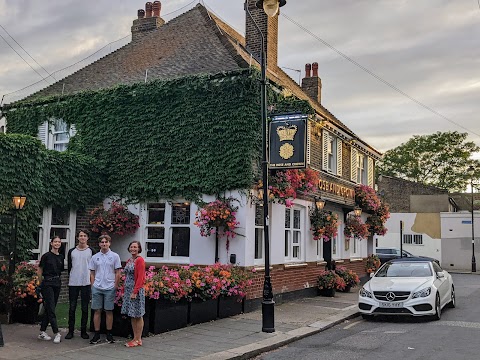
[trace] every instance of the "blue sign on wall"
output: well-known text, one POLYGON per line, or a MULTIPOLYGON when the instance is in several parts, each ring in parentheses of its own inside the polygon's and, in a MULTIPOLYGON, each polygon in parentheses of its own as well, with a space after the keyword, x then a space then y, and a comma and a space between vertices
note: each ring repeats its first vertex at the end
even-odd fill
POLYGON ((472 224, 471 220, 462 220, 462 224, 472 224))

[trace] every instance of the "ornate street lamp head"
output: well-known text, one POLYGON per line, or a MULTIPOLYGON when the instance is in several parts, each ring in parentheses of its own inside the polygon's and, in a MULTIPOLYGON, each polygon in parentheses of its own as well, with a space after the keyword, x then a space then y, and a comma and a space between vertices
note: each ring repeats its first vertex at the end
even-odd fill
POLYGON ((263 8, 265 13, 267 14, 267 16, 271 17, 275 16, 278 12, 280 7, 284 6, 286 4, 286 0, 258 0, 256 3, 256 7, 259 8, 263 8))
POLYGON ((23 209, 26 200, 26 196, 22 194, 17 194, 12 197, 12 198, 14 206, 16 210, 20 210, 23 209))
POLYGON ((362 214, 362 210, 359 206, 355 206, 354 211, 355 216, 360 216, 362 214))
POLYGON ((325 205, 325 200, 316 197, 315 200, 315 205, 317 210, 323 210, 323 209, 325 205))

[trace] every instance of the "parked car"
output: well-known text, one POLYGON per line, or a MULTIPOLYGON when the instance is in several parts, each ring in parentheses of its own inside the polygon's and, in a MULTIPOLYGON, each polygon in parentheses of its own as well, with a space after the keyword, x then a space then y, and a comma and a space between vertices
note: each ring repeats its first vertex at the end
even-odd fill
POLYGON ((382 266, 378 270, 362 288, 359 292, 358 305, 360 312, 365 319, 369 319, 375 315, 403 315, 418 316, 433 315, 434 319, 439 320, 444 306, 455 307, 455 291, 452 276, 435 262, 424 258, 413 257, 390 260, 382 266))
MULTIPOLYGON (((399 249, 395 248, 385 247, 380 247, 376 249, 376 254, 379 258, 381 262, 381 264, 383 264, 390 260, 394 259, 401 258, 400 254, 401 254, 399 249)), ((437 259, 429 257, 421 256, 414 255, 409 252, 405 250, 402 250, 403 257, 406 258, 418 257, 433 261, 435 261, 439 266, 440 264, 441 263, 437 259)))

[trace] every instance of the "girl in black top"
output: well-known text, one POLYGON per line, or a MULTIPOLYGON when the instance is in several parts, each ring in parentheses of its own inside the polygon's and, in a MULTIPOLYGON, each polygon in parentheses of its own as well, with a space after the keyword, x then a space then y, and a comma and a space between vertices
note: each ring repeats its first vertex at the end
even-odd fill
POLYGON ((46 329, 49 322, 55 335, 53 343, 60 343, 61 339, 61 334, 59 333, 55 311, 56 305, 60 294, 61 282, 60 276, 64 266, 64 255, 60 254, 59 250, 61 246, 61 241, 60 237, 56 236, 51 240, 50 245, 51 249, 41 257, 38 270, 38 275, 39 279, 43 279, 41 283, 41 289, 43 297, 43 301, 45 308, 45 315, 41 323, 40 332, 38 338, 42 340, 51 340, 51 337, 46 334, 46 329))

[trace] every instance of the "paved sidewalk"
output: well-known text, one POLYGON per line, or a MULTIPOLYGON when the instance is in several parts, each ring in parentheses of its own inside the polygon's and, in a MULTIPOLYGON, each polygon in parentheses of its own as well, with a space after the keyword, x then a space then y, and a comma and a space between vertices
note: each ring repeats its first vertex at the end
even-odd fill
MULTIPOLYGON (((275 324, 276 332, 268 334, 261 331, 261 310, 193 326, 145 338, 141 347, 129 348, 124 347, 125 338, 118 338, 115 344, 102 343, 95 345, 90 345, 77 334, 72 340, 63 340, 59 345, 37 339, 38 326, 17 324, 7 325, 2 324, 5 346, 0 348, 0 360, 19 359, 47 359, 52 360, 63 359, 88 360, 105 359, 179 359, 217 360, 224 359, 246 359, 279 347, 303 337, 317 333, 347 319, 357 316, 357 292, 354 288, 351 293, 337 293, 336 298, 317 297, 300 299, 275 306, 275 324)), ((63 328, 62 335, 67 334, 63 328)))

